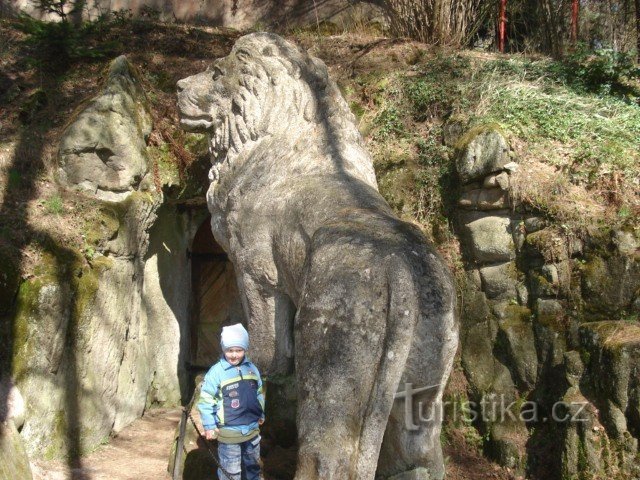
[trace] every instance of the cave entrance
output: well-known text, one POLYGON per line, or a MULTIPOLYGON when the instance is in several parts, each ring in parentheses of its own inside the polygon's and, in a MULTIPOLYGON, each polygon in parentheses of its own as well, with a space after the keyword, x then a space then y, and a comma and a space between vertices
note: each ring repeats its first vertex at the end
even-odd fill
POLYGON ((222 248, 215 240, 211 231, 210 223, 211 219, 209 215, 206 220, 201 224, 194 238, 190 254, 191 255, 193 306, 191 315, 190 358, 191 365, 206 369, 218 360, 221 354, 220 343, 220 335, 223 326, 241 322, 245 323, 234 271, 233 265, 222 248))

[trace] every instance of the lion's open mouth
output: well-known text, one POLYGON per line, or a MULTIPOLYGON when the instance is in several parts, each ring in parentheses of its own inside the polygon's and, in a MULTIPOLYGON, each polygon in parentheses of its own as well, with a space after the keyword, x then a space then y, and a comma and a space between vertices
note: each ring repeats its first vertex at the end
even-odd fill
POLYGON ((213 120, 210 115, 190 116, 181 114, 180 119, 180 125, 184 130, 194 132, 204 132, 210 129, 213 125, 213 120))

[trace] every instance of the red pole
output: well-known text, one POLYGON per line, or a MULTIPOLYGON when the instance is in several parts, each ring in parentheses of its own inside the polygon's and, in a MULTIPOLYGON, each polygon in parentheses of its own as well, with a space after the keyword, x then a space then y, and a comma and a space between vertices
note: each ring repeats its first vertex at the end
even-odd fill
POLYGON ((579 4, 579 0, 572 0, 571 28, 571 43, 575 46, 577 42, 578 32, 579 4))
POLYGON ((506 8, 507 0, 500 0, 499 21, 499 25, 498 34, 499 32, 498 47, 500 52, 504 53, 505 46, 506 30, 506 8))
POLYGON ((636 24, 637 48, 637 62, 640 63, 640 0, 635 0, 635 4, 636 24))

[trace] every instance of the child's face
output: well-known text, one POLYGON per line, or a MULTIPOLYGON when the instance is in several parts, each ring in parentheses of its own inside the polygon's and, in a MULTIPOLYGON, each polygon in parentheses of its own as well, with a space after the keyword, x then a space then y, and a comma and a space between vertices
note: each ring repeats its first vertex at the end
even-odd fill
POLYGON ((232 365, 238 365, 242 360, 245 354, 245 350, 239 347, 232 347, 224 351, 225 359, 232 365))

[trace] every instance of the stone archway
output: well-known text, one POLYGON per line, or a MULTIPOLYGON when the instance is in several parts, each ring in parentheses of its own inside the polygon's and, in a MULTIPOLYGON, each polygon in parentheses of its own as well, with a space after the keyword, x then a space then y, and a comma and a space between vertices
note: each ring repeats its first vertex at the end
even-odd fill
POLYGON ((219 342, 221 330, 223 326, 244 321, 244 315, 238 292, 233 265, 229 260, 225 252, 215 240, 211 232, 210 215, 200 226, 194 238, 190 252, 191 260, 191 280, 193 296, 193 304, 191 312, 190 361, 191 365, 206 368, 215 363, 221 354, 219 342))

